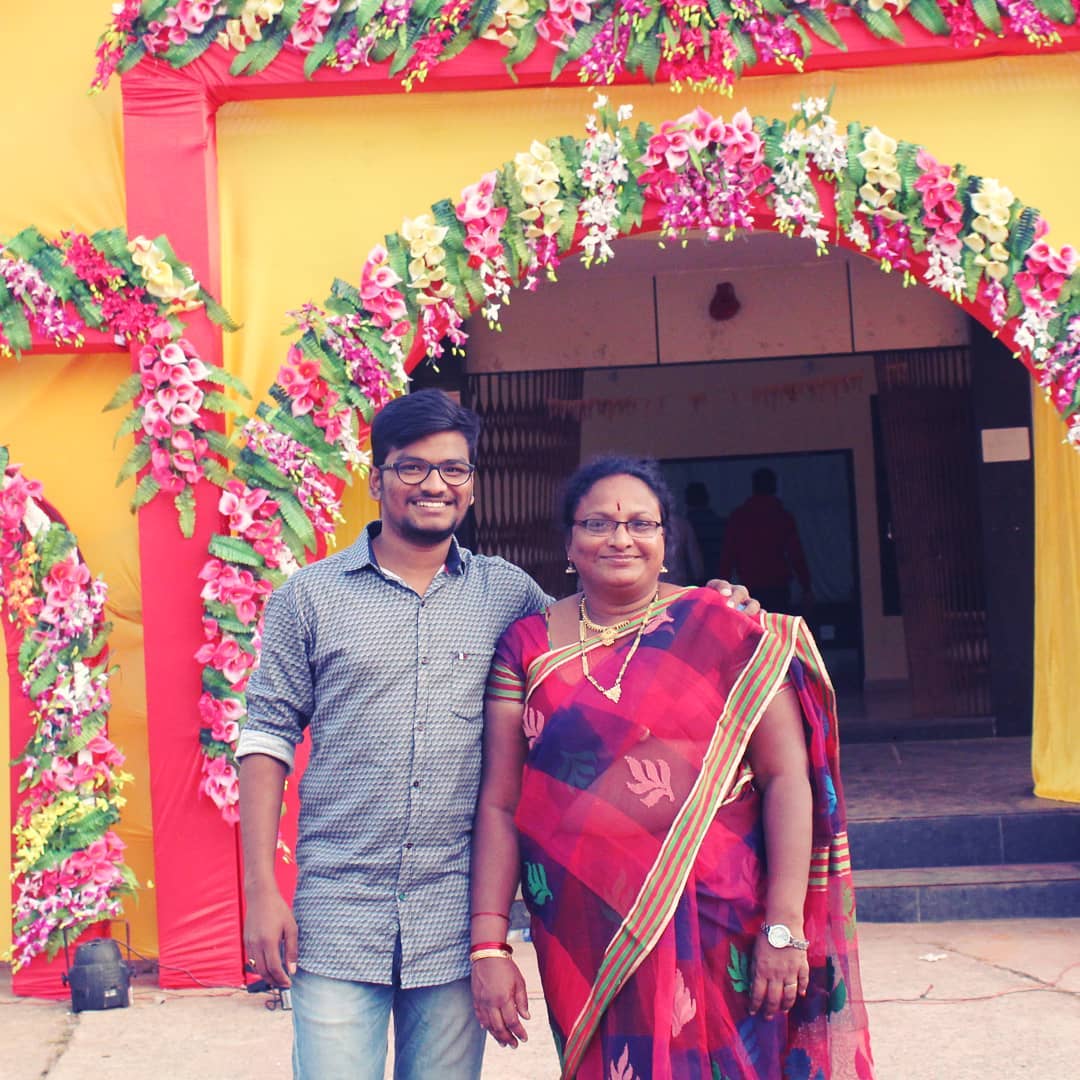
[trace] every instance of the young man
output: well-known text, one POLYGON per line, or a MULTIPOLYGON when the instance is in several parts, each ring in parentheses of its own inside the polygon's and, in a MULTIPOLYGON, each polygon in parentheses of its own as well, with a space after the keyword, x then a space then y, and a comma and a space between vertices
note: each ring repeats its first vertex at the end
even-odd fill
POLYGON ((281 986, 292 986, 296 1080, 383 1080, 389 1016, 394 1015, 396 1080, 474 1080, 479 1077, 485 1034, 474 1019, 469 981, 469 848, 480 770, 483 689, 495 644, 510 623, 551 601, 525 572, 498 557, 472 555, 453 539, 471 504, 479 418, 441 392, 427 389, 387 404, 372 426, 371 494, 382 513, 348 549, 303 569, 273 594, 266 609, 261 662, 248 687, 249 716, 238 746, 246 902, 245 946, 255 969, 281 986), (299 874, 292 912, 276 887, 273 870, 281 800, 294 749, 309 728, 313 745, 300 790, 299 874))

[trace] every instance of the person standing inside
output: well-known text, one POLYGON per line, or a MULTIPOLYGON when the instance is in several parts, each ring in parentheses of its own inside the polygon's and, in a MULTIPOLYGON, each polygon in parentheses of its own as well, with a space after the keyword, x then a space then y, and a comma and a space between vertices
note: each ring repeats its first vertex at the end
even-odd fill
POLYGON ((725 578, 735 575, 768 611, 796 614, 791 591, 791 583, 793 576, 801 587, 800 610, 805 615, 813 605, 810 571, 804 554, 795 519, 777 496, 777 477, 772 469, 763 466, 752 473, 752 495, 732 512, 727 524, 717 572, 725 578))
MULTIPOLYGON (((479 417, 438 390, 423 390, 393 401, 377 414, 372 427, 371 496, 380 503, 381 520, 370 524, 351 547, 302 569, 272 595, 265 613, 261 661, 248 687, 248 718, 238 746, 246 913, 244 940, 251 967, 280 987, 292 986, 295 1080, 383 1080, 390 1015, 394 1018, 396 1080, 474 1080, 479 1077, 485 1036, 474 1016, 469 983, 471 942, 468 888, 472 823, 480 774, 483 690, 497 640, 512 622, 551 601, 526 572, 500 558, 471 554, 453 539, 472 502, 479 417), (284 783, 304 734, 311 738, 310 759, 300 785, 298 879, 292 910, 276 886, 273 871, 284 783)), ((747 598, 737 589, 730 603, 747 598)))
POLYGON ((719 564, 726 522, 711 506, 709 492, 704 482, 692 481, 687 484, 684 492, 685 518, 689 523, 696 537, 702 557, 703 575, 695 584, 703 584, 705 579, 719 564))

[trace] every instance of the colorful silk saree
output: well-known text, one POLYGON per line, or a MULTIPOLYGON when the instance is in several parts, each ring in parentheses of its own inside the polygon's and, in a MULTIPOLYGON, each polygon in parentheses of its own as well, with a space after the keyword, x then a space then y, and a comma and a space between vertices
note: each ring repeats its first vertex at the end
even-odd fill
MULTIPOLYGON (((564 1079, 596 1080, 870 1080, 873 1068, 858 971, 854 904, 838 766, 834 695, 810 636, 800 619, 769 614, 762 625, 732 610, 709 590, 688 589, 658 601, 626 673, 617 705, 602 695, 582 675, 581 644, 551 649, 544 615, 529 616, 510 627, 497 648, 487 695, 524 703, 523 730, 529 744, 516 820, 519 831, 523 890, 564 1079), (764 709, 786 681, 795 687, 803 712, 814 796, 813 847, 805 912, 811 979, 807 996, 772 1021, 748 1014, 750 962, 763 919, 765 852, 760 799, 745 752, 764 709)), ((612 685, 641 624, 637 619, 610 648, 589 640, 589 668, 603 688, 612 685)))

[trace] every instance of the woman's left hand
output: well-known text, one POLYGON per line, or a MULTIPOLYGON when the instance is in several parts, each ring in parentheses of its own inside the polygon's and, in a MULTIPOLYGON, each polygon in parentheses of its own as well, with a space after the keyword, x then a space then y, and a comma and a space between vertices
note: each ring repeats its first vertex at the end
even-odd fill
POLYGON ((751 969, 750 1013, 755 1014, 760 1010, 766 1019, 771 1019, 779 1012, 788 1012, 793 1006, 797 997, 805 996, 809 981, 809 967, 805 951, 790 947, 776 948, 769 943, 762 933, 756 938, 751 969))

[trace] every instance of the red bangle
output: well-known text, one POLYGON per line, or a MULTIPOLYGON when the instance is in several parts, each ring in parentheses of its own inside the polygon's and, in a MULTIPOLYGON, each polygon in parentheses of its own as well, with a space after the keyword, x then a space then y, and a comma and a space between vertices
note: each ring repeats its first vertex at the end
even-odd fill
POLYGON ((496 942, 483 942, 473 943, 470 947, 471 952, 483 949, 497 949, 509 955, 514 951, 508 943, 495 941, 496 942))
POLYGON ((499 918, 509 922, 510 920, 508 915, 495 912, 480 911, 472 913, 471 918, 475 918, 483 916, 489 916, 499 918))

